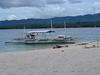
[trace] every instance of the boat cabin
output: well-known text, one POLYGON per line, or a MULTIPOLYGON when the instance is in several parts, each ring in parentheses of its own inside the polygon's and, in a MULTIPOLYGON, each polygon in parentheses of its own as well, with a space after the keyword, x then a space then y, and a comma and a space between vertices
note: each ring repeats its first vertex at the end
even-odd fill
MULTIPOLYGON (((54 33, 56 31, 46 30, 42 30, 40 31, 29 31, 24 34, 26 34, 25 37, 27 39, 31 39, 35 40, 36 39, 36 35, 37 36, 40 34, 45 35, 47 33, 54 33)), ((46 36, 45 37, 46 39, 46 36)))

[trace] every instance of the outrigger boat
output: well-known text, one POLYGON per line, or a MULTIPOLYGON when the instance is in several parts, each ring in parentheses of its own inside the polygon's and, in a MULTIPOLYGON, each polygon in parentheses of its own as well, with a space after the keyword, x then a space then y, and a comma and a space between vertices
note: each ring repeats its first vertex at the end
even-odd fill
MULTIPOLYGON (((51 29, 49 30, 45 30, 35 31, 31 31, 25 32, 25 29, 24 32, 24 37, 20 38, 17 38, 10 42, 5 42, 8 43, 16 43, 29 44, 72 44, 76 43, 76 38, 66 36, 68 37, 65 36, 67 35, 59 35, 53 34, 56 32, 52 29, 53 25, 52 27, 52 21, 51 19, 51 29), (56 37, 52 37, 52 34, 56 35, 56 37)), ((66 24, 64 21, 65 34, 67 32, 66 29, 66 24)))
POLYGON ((30 31, 26 32, 23 38, 17 38, 13 40, 15 41, 7 42, 5 43, 16 43, 29 44, 74 44, 75 43, 75 39, 71 37, 67 37, 64 35, 59 35, 55 37, 49 36, 55 33, 55 31, 47 30, 43 30, 41 31, 30 31), (47 35, 48 33, 48 37, 47 35))

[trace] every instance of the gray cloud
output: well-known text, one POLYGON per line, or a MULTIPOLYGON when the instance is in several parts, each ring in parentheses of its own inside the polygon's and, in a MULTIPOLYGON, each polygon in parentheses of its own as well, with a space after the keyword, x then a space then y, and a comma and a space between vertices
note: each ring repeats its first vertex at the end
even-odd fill
POLYGON ((47 0, 47 4, 61 4, 65 2, 64 0, 47 0))
POLYGON ((81 0, 68 0, 70 4, 71 3, 81 3, 83 1, 81 0))
POLYGON ((1 8, 5 8, 18 7, 43 7, 47 4, 59 4, 64 3, 64 0, 0 0, 0 6, 1 8))
POLYGON ((94 10, 100 10, 100 1, 96 2, 94 4, 94 10))
POLYGON ((0 6, 1 8, 5 8, 18 7, 29 7, 33 6, 37 7, 41 7, 45 5, 45 0, 0 0, 0 6))
POLYGON ((90 14, 99 13, 100 11, 100 1, 98 0, 90 0, 92 1, 88 0, 0 0, 0 14, 1 14, 0 18, 1 20, 9 18, 11 19, 15 19, 17 15, 17 19, 30 18, 48 18, 55 17, 68 16, 72 16, 81 15, 90 14), (4 8, 11 8, 9 9, 2 9, 4 8), (19 7, 21 8, 16 8, 19 7))

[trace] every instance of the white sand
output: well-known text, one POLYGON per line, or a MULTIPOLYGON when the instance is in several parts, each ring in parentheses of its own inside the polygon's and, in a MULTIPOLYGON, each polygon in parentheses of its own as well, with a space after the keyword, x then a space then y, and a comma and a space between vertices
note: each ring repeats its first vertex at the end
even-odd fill
POLYGON ((0 53, 0 75, 100 75, 100 48, 93 48, 85 49, 81 46, 74 45, 74 46, 65 47, 58 49, 53 49, 37 50, 32 51, 16 52, 8 52, 0 53))

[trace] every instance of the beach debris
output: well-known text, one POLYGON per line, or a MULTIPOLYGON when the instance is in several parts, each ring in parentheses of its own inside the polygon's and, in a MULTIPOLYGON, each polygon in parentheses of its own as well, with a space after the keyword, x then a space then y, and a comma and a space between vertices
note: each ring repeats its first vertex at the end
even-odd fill
POLYGON ((61 50, 61 52, 64 52, 64 50, 61 50))
POLYGON ((64 46, 58 45, 57 45, 53 47, 53 49, 58 48, 62 48, 64 46))
POLYGON ((75 72, 73 69, 71 72, 75 72))
POLYGON ((65 47, 70 47, 67 45, 65 45, 65 47))
POLYGON ((96 48, 96 46, 94 45, 85 45, 84 48, 96 48))

